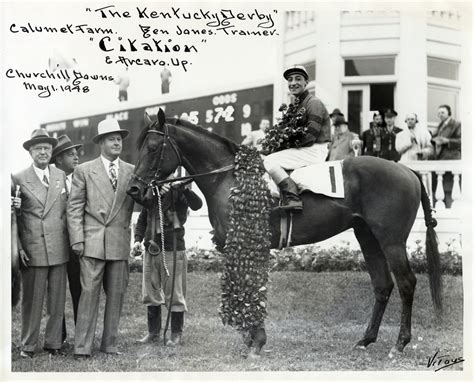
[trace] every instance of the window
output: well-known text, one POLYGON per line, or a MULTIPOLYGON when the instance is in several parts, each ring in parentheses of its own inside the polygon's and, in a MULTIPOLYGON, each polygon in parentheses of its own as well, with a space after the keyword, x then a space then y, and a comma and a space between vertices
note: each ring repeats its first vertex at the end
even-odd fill
POLYGON ((395 57, 378 57, 376 58, 369 58, 347 59, 344 60, 345 66, 345 76, 363 76, 386 75, 395 75, 395 57))
POLYGON ((316 65, 314 61, 310 61, 312 62, 309 62, 302 64, 305 68, 309 76, 309 81, 314 81, 316 76, 315 69, 315 65, 316 65))
POLYGON ((432 85, 430 84, 428 87, 428 123, 432 126, 436 126, 439 122, 437 114, 439 105, 446 104, 451 107, 452 115, 455 119, 457 115, 457 106, 459 93, 458 89, 448 87, 432 85))
POLYGON ((395 84, 370 84, 370 110, 375 110, 379 111, 384 112, 385 109, 389 108, 394 109, 394 92, 395 84))
POLYGON ((459 62, 451 61, 427 57, 427 66, 428 76, 431 77, 441 78, 451 80, 455 80, 455 81, 459 80, 459 62))

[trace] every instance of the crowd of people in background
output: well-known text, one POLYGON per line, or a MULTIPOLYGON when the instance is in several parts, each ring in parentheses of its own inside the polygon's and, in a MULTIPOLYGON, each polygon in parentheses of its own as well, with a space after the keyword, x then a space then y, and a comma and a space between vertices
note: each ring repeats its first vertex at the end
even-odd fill
MULTIPOLYGON (((332 161, 360 155, 373 156, 397 162, 406 162, 424 160, 438 160, 461 159, 461 122, 456 120, 452 115, 451 107, 447 105, 439 105, 438 110, 439 123, 435 133, 431 132, 427 126, 420 124, 416 113, 409 113, 405 116, 404 125, 398 125, 398 112, 390 108, 374 112, 373 117, 368 129, 359 134, 351 130, 348 122, 339 108, 335 108, 330 115, 331 123, 331 140, 327 160, 332 161)), ((260 149, 260 141, 264 136, 265 129, 270 126, 270 119, 265 117, 260 121, 259 130, 251 131, 241 143, 260 149)))

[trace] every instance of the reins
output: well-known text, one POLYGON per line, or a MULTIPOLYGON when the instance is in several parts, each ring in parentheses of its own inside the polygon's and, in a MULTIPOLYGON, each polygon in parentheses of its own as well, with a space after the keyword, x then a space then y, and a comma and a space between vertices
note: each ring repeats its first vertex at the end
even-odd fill
POLYGON ((152 129, 148 130, 147 134, 152 133, 163 135, 164 138, 157 168, 150 182, 148 182, 137 175, 133 173, 132 177, 148 188, 152 188, 166 184, 181 181, 187 181, 192 182, 194 179, 217 174, 226 172, 234 168, 235 164, 230 164, 220 168, 206 172, 179 177, 171 179, 158 180, 160 168, 164 157, 164 151, 166 147, 166 141, 168 141, 175 152, 178 159, 178 166, 182 166, 182 161, 180 153, 176 143, 169 134, 168 127, 165 123, 164 128, 164 132, 152 129))

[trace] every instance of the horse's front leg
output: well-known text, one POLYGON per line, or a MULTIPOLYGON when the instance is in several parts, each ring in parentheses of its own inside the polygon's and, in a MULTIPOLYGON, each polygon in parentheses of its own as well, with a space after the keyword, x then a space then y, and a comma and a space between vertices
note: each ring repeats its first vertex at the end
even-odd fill
POLYGON ((251 328, 249 331, 244 333, 243 336, 244 343, 247 345, 250 350, 248 356, 251 358, 257 356, 259 356, 262 348, 266 343, 267 338, 265 330, 263 323, 262 325, 255 327, 251 328))

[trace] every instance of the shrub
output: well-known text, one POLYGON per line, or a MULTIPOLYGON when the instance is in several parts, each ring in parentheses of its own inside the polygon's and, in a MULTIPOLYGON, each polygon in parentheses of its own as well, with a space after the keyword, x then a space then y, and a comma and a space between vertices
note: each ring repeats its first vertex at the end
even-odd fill
MULTIPOLYGON (((316 245, 294 247, 271 251, 271 271, 297 271, 320 272, 355 271, 367 271, 363 255, 360 250, 351 249, 347 242, 342 245, 332 247, 327 249, 321 248, 316 245)), ((188 272, 223 272, 223 257, 217 250, 204 250, 190 247, 187 251, 188 261, 188 272)), ((462 257, 453 247, 452 243, 446 243, 447 249, 441 253, 441 266, 443 274, 462 275, 462 257)), ((408 257, 412 270, 416 273, 427 273, 426 255, 421 240, 416 240, 416 247, 412 250, 408 250, 408 257)), ((130 272, 141 272, 142 268, 141 258, 136 258, 130 262, 130 272)))

